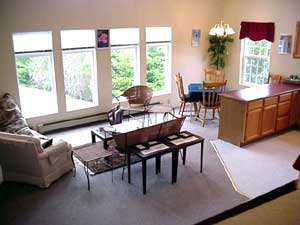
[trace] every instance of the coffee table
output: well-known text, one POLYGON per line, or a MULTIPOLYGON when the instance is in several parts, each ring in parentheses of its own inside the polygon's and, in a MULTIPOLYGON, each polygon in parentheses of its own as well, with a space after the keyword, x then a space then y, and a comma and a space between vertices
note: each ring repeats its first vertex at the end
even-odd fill
POLYGON ((110 158, 110 164, 106 163, 111 167, 112 179, 112 183, 113 181, 113 161, 112 156, 113 158, 113 153, 109 151, 105 150, 99 145, 97 147, 97 144, 92 144, 88 146, 87 147, 72 151, 72 154, 79 159, 80 159, 84 166, 84 171, 86 175, 88 184, 88 189, 90 192, 90 183, 88 167, 89 163, 96 160, 102 159, 106 160, 104 159, 110 158))

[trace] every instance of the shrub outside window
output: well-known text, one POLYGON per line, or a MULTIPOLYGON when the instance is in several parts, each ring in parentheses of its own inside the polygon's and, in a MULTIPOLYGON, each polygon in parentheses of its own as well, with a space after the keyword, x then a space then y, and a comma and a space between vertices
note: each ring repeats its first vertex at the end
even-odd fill
POLYGON ((240 80, 240 84, 248 86, 267 83, 268 76, 270 64, 271 42, 265 40, 257 41, 253 41, 247 38, 242 40, 241 51, 241 57, 240 80))

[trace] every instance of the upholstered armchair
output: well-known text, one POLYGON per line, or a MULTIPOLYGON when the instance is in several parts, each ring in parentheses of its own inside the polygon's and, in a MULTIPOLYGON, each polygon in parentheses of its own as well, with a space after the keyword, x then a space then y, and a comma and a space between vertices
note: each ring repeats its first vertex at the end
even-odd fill
POLYGON ((0 132, 0 164, 2 168, 3 178, 4 181, 14 181, 36 185, 43 188, 49 187, 50 184, 67 172, 74 168, 74 163, 72 157, 72 147, 66 142, 61 140, 44 149, 41 145, 41 141, 38 137, 0 132))

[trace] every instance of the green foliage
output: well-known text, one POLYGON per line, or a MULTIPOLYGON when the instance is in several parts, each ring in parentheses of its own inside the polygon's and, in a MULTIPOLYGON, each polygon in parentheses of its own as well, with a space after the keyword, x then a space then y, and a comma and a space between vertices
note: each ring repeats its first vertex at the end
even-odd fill
POLYGON ((26 87, 37 88, 42 90, 51 91, 52 89, 52 85, 51 83, 52 81, 50 65, 50 61, 48 56, 37 56, 31 57, 27 56, 29 57, 17 57, 16 60, 16 67, 18 79, 20 84, 26 86, 26 87))
POLYGON ((118 96, 122 94, 123 92, 134 84, 134 67, 133 63, 134 56, 130 50, 131 49, 113 49, 111 53, 112 76, 112 95, 114 96, 118 96))
POLYGON ((165 85, 164 72, 165 52, 163 47, 148 47, 147 50, 147 85, 153 89, 155 91, 159 91, 163 90, 165 85))
POLYGON ((209 36, 209 40, 210 46, 208 49, 208 51, 210 54, 210 65, 214 65, 216 68, 217 69, 223 69, 225 66, 225 59, 227 52, 227 43, 232 42, 233 42, 233 39, 227 36, 225 37, 220 37, 215 35, 213 36, 209 36))

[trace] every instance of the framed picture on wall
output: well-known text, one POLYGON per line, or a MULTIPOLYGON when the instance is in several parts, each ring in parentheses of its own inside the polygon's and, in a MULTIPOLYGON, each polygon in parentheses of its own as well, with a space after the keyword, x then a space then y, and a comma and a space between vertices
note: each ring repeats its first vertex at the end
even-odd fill
POLYGON ((191 43, 192 47, 198 47, 200 44, 200 37, 201 33, 200 29, 193 29, 192 32, 192 41, 191 43))
POLYGON ((97 38, 96 36, 97 44, 97 48, 108 48, 110 46, 109 35, 109 31, 108 29, 104 29, 102 30, 97 30, 97 34, 96 32, 97 38))

